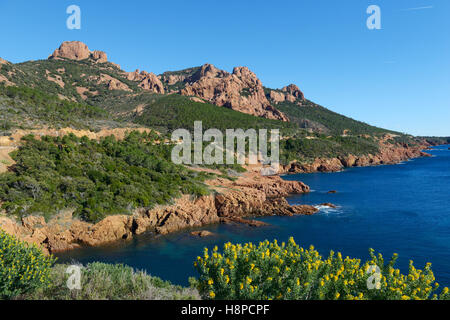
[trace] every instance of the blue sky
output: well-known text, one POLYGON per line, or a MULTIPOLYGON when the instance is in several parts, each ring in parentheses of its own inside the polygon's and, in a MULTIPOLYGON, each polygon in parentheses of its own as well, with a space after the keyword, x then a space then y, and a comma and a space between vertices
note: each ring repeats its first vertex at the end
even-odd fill
POLYGON ((378 126, 418 135, 450 135, 450 0, 345 0, 239 1, 191 0, 154 1, 48 0, 33 1, 15 0, 0 0, 0 28, 3 32, 0 43, 0 57, 15 62, 47 58, 64 40, 79 40, 85 42, 91 50, 102 50, 107 52, 110 60, 119 64, 128 72, 137 68, 157 73, 200 65, 207 62, 229 71, 235 66, 247 66, 256 73, 266 86, 278 88, 291 83, 297 84, 308 98, 335 111, 378 126), (73 3, 81 7, 82 14, 81 30, 67 30, 66 25, 66 8, 73 3), (370 30, 366 27, 367 7, 373 4, 381 8, 382 30, 370 30))

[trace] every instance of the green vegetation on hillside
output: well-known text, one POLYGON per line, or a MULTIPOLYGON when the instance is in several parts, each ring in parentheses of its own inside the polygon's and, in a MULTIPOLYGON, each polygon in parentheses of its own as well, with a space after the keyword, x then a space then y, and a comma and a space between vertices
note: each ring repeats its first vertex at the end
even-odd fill
POLYGON ((307 128, 316 129, 320 132, 332 135, 342 135, 346 129, 349 135, 361 135, 365 134, 372 135, 377 135, 387 133, 394 133, 394 132, 380 128, 368 125, 368 124, 358 121, 352 119, 329 110, 310 101, 307 100, 302 102, 302 106, 293 103, 287 102, 280 103, 276 105, 277 109, 278 109, 286 114, 292 122, 297 123, 300 127, 307 128))
POLYGON ((69 99, 75 99, 79 102, 95 105, 93 98, 102 99, 113 94, 122 94, 125 92, 116 90, 112 91, 108 89, 108 81, 99 82, 99 77, 104 74, 121 82, 134 92, 137 92, 141 90, 136 83, 127 79, 124 75, 122 71, 112 64, 108 63, 96 63, 88 59, 80 61, 76 61, 67 59, 53 59, 47 60, 30 61, 13 65, 5 64, 0 67, 0 72, 12 82, 19 86, 24 86, 34 88, 56 96, 61 95, 69 99), (77 88, 85 88, 89 90, 83 93, 87 97, 86 101, 83 97, 77 90, 77 88))
MULTIPOLYGON (((110 113, 128 113, 127 120, 151 127, 163 133, 169 133, 179 128, 187 129, 193 131, 194 121, 202 121, 203 129, 216 128, 223 132, 227 129, 241 128, 245 130, 252 128, 257 129, 279 129, 282 136, 290 137, 281 141, 281 162, 286 163, 293 160, 308 160, 320 157, 336 157, 351 154, 358 155, 377 154, 379 145, 370 137, 361 137, 350 135, 345 137, 338 135, 327 135, 311 132, 299 127, 296 122, 285 122, 257 117, 207 103, 203 103, 192 101, 187 97, 175 94, 170 95, 148 94, 142 94, 132 97, 122 97, 122 99, 108 99, 104 103, 110 113), (140 113, 129 112, 138 106, 145 106, 140 113)), ((300 111, 303 107, 296 106, 300 111)))
POLYGON ((377 143, 373 139, 350 136, 346 137, 336 136, 331 136, 319 135, 318 137, 306 138, 291 138, 281 141, 280 145, 281 153, 280 155, 282 164, 286 164, 294 160, 305 161, 307 162, 318 157, 323 158, 327 158, 344 157, 350 154, 359 156, 378 153, 379 148, 377 143))
POLYGON ((157 128, 165 132, 174 130, 180 128, 184 128, 189 130, 193 130, 195 121, 203 121, 203 129, 216 128, 223 131, 227 129, 235 129, 239 128, 246 129, 252 128, 257 129, 268 129, 277 128, 286 133, 298 131, 298 127, 294 124, 257 117, 232 110, 224 107, 220 107, 207 103, 195 102, 184 96, 175 94, 166 96, 157 95, 136 97, 136 99, 143 99, 134 102, 133 104, 146 103, 146 107, 142 114, 135 117, 134 121, 144 125, 157 128))
POLYGON ((84 129, 94 127, 102 120, 104 125, 113 123, 108 113, 103 109, 93 106, 61 99, 57 97, 39 90, 26 87, 18 87, 10 86, 6 87, 0 83, 0 130, 4 132, 16 128, 29 129, 37 127, 46 127, 55 128, 70 127, 78 129, 84 129))
POLYGON ((0 200, 8 214, 19 216, 34 214, 44 215, 47 219, 64 208, 76 208, 75 214, 86 221, 97 222, 109 215, 120 214, 130 214, 134 208, 143 207, 149 208, 157 204, 165 204, 182 194, 204 195, 209 191, 202 182, 208 174, 193 172, 170 161, 171 145, 155 144, 156 134, 132 132, 122 141, 118 141, 112 136, 103 138, 99 141, 91 140, 86 137, 78 138, 71 134, 63 137, 53 137, 45 136, 38 140, 31 136, 24 137, 24 144, 16 151, 11 154, 16 163, 11 172, 0 175, 0 200))

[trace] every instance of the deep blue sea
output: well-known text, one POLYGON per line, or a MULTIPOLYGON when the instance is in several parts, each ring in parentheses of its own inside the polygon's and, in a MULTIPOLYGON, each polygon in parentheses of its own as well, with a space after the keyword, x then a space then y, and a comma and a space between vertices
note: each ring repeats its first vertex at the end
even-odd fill
POLYGON ((270 223, 270 227, 254 228, 241 225, 234 226, 216 225, 200 229, 213 231, 218 236, 200 239, 190 236, 190 230, 169 235, 156 237, 151 234, 142 235, 128 241, 102 247, 80 249, 59 255, 59 262, 77 261, 83 263, 98 261, 109 263, 123 263, 181 285, 187 285, 189 276, 196 276, 192 264, 196 257, 202 253, 204 247, 212 247, 229 241, 239 243, 250 241, 257 242, 267 239, 284 241, 293 236, 299 244, 305 247, 313 244, 322 255, 327 255, 330 250, 339 251, 345 256, 356 257, 364 260, 368 258, 368 249, 373 248, 388 258, 394 253, 399 253, 398 264, 403 272, 407 272, 409 260, 414 260, 415 266, 421 268, 430 261, 437 280, 443 286, 450 286, 450 153, 449 146, 438 146, 431 151, 433 158, 419 158, 401 164, 350 169, 337 173, 304 174, 285 176, 286 180, 301 180, 312 188, 311 194, 293 196, 288 199, 291 204, 309 204, 316 205, 327 202, 337 205, 338 209, 325 208, 313 216, 281 217, 269 217, 258 219, 270 223), (338 190, 337 194, 327 194, 331 190, 338 190))

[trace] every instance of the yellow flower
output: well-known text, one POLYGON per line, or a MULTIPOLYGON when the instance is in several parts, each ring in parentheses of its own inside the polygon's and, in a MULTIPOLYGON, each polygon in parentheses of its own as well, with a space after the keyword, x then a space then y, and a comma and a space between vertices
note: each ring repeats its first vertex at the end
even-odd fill
POLYGON ((210 293, 211 294, 209 294, 211 298, 215 298, 216 295, 215 294, 212 290, 210 293))
POLYGON ((215 282, 211 279, 209 279, 208 282, 209 285, 213 285, 214 283, 215 282))

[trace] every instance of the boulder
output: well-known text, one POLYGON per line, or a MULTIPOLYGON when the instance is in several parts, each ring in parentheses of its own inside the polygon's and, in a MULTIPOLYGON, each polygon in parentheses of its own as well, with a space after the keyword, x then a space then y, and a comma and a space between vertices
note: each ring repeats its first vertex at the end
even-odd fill
POLYGON ((225 217, 220 219, 221 223, 229 224, 234 223, 244 224, 247 225, 251 227, 260 227, 266 226, 270 225, 266 223, 261 221, 255 220, 244 219, 240 217, 225 217))
POLYGON ((63 58, 80 61, 80 60, 91 59, 96 62, 100 63, 104 63, 108 61, 106 52, 100 51, 90 51, 87 45, 79 41, 67 41, 62 43, 60 47, 53 52, 49 59, 54 59, 63 58))
POLYGON ((202 238, 207 237, 214 236, 214 233, 213 233, 209 231, 204 230, 202 231, 197 231, 191 232, 191 235, 194 236, 202 238))

